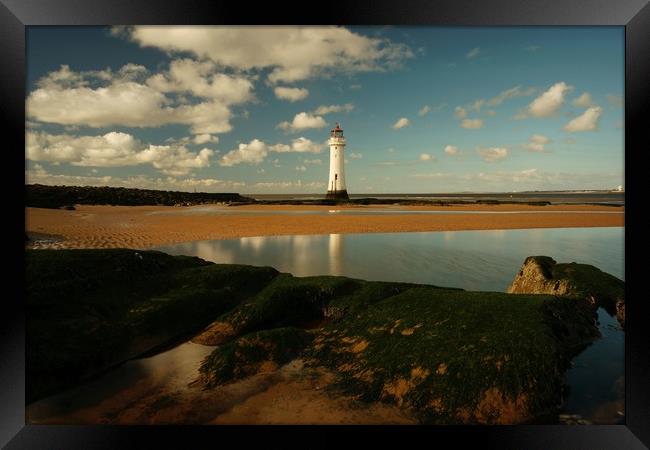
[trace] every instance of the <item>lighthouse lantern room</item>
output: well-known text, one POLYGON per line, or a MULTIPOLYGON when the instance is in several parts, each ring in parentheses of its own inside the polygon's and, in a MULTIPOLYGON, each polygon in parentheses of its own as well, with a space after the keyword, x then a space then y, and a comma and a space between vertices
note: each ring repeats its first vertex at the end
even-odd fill
POLYGON ((344 149, 347 141, 343 135, 343 131, 337 121, 336 127, 331 130, 328 143, 330 150, 330 168, 327 194, 325 199, 344 200, 349 200, 345 182, 345 177, 344 164, 345 164, 344 149))

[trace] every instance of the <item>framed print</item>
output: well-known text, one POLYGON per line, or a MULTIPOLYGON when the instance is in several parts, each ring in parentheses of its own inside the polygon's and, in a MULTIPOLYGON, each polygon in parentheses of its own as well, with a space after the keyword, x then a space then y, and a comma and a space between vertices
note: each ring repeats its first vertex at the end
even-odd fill
POLYGON ((648 444, 648 354, 641 286, 641 137, 648 96, 649 7, 645 1, 614 3, 571 1, 556 5, 533 2, 354 2, 310 7, 309 12, 278 4, 255 6, 205 2, 2 2, 0 9, 2 118, 15 143, 7 148, 6 193, 24 189, 24 196, 11 195, 11 232, 26 238, 9 265, 2 349, 2 443, 9 448, 104 448, 159 445, 176 447, 194 439, 275 442, 314 440, 330 446, 354 433, 393 446, 412 436, 500 448, 645 448, 648 444), (14 168, 23 147, 25 170, 14 168))

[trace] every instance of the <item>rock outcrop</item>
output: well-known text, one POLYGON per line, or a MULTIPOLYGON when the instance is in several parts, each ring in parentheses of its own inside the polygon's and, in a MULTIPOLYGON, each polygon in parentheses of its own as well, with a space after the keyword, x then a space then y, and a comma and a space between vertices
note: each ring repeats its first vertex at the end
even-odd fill
POLYGON ((510 293, 523 294, 548 294, 562 296, 567 296, 585 299, 593 308, 602 307, 612 316, 616 315, 620 324, 624 327, 625 317, 625 285, 623 281, 590 265, 574 263, 559 264, 549 256, 529 256, 506 291, 510 293))

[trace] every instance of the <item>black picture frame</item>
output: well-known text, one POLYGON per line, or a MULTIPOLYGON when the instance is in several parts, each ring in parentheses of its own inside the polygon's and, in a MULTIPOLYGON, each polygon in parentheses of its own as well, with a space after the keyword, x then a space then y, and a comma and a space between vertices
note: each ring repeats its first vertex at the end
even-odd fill
POLYGON ((351 444, 347 437, 360 433, 363 445, 399 446, 416 437, 431 445, 440 445, 441 438, 455 447, 554 449, 633 449, 650 447, 650 373, 646 300, 642 294, 644 265, 640 250, 645 239, 643 234, 642 151, 648 147, 644 123, 650 102, 650 8, 647 0, 565 0, 558 2, 543 0, 449 0, 355 1, 318 4, 215 2, 200 0, 171 1, 119 0, 0 0, 0 121, 14 144, 3 151, 17 165, 7 164, 2 178, 3 190, 13 202, 8 215, 14 219, 7 231, 11 270, 6 271, 0 347, 0 444, 9 448, 116 448, 133 447, 196 448, 190 442, 202 440, 212 446, 259 442, 272 448, 292 446, 306 448, 351 444), (294 24, 482 26, 585 26, 604 25, 625 27, 625 145, 626 227, 625 231, 626 323, 626 425, 598 426, 556 426, 538 425, 499 427, 495 426, 415 427, 273 427, 53 426, 25 425, 24 297, 22 284, 24 245, 13 237, 24 234, 24 197, 13 193, 24 192, 24 172, 18 169, 24 142, 25 108, 26 26, 36 25, 225 24, 270 24, 294 24))

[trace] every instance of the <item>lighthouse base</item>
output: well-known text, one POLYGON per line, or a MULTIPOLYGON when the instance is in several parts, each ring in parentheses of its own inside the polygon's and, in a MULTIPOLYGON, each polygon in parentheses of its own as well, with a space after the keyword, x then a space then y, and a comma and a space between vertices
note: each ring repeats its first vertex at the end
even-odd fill
POLYGON ((327 191, 326 198, 328 200, 349 200, 349 196, 348 195, 347 190, 340 190, 336 191, 327 191))

